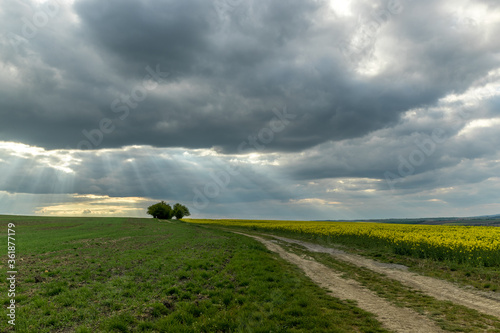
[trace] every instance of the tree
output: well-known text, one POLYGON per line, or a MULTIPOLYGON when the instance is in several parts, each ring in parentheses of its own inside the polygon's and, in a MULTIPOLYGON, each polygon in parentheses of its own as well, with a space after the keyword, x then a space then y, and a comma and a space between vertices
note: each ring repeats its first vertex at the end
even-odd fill
POLYGON ((148 209, 147 214, 151 215, 155 218, 160 219, 171 219, 173 215, 173 211, 170 205, 166 203, 163 201, 148 207, 148 209))
POLYGON ((185 216, 189 216, 191 215, 188 208, 186 206, 179 204, 181 203, 176 203, 174 206, 173 210, 173 214, 178 220, 183 218, 185 216))

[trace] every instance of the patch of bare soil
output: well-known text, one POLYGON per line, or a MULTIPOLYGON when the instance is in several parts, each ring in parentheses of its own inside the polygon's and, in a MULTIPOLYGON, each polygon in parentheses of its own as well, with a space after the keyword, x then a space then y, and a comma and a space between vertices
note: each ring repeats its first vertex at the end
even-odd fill
POLYGON ((393 305, 384 299, 379 297, 356 281, 342 278, 341 274, 313 260, 308 260, 297 255, 286 251, 278 245, 272 242, 256 236, 238 233, 256 239, 265 245, 269 250, 279 254, 284 259, 291 263, 296 265, 302 269, 308 277, 320 286, 329 290, 331 295, 340 299, 356 301, 358 307, 364 310, 375 314, 380 322, 388 329, 397 332, 421 332, 430 333, 443 331, 435 325, 432 321, 410 309, 397 307, 393 305))
POLYGON ((422 291, 428 295, 437 299, 449 301, 459 304, 486 314, 500 318, 500 294, 491 292, 485 292, 477 290, 466 290, 458 286, 448 282, 434 278, 420 275, 406 270, 406 266, 400 265, 382 263, 357 255, 347 253, 343 251, 315 244, 287 238, 270 235, 266 235, 285 242, 297 244, 302 246, 312 252, 328 253, 337 259, 383 274, 392 279, 399 281, 404 284, 411 287, 422 291))

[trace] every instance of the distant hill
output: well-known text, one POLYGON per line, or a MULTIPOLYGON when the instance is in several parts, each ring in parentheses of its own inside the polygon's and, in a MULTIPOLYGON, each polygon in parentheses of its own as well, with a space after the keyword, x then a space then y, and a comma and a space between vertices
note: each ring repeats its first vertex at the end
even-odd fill
POLYGON ((367 222, 384 223, 407 224, 439 225, 460 225, 483 226, 500 226, 500 214, 496 214, 494 215, 475 216, 469 217, 446 217, 424 218, 397 218, 383 219, 353 220, 327 220, 325 221, 340 222, 367 222))
POLYGON ((500 218, 500 214, 495 214, 497 215, 487 215, 475 217, 472 218, 481 218, 496 219, 500 218))

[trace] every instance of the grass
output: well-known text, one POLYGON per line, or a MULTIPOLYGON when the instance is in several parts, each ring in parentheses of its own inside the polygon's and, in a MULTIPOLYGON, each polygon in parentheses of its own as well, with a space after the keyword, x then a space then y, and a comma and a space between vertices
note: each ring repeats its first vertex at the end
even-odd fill
MULTIPOLYGON (((407 266, 412 271, 425 275, 446 280, 452 282, 465 286, 471 286, 484 291, 500 292, 500 266, 487 267, 466 263, 458 263, 448 260, 442 260, 440 261, 427 258, 417 258, 397 253, 389 246, 383 246, 376 243, 358 241, 353 244, 345 242, 341 244, 331 237, 309 234, 295 232, 287 230, 276 230, 253 227, 231 226, 227 225, 221 226, 214 224, 202 224, 211 228, 219 228, 237 230, 249 233, 262 234, 271 234, 315 243, 326 246, 338 248, 383 262, 401 264, 407 266)), ((190 220, 189 223, 196 223, 196 220, 190 220)))
MULTIPOLYGON (((0 216, 0 247, 6 249, 8 222, 16 223, 16 267, 19 273, 16 280, 16 332, 274 332, 385 332, 372 315, 356 307, 352 303, 338 300, 327 295, 326 291, 316 286, 297 268, 282 260, 256 241, 243 236, 180 222, 160 222, 150 219, 106 218, 57 218, 0 216)), ((0 332, 15 331, 6 321, 7 283, 0 284, 1 319, 0 332)), ((0 267, 7 272, 6 259, 0 267)))

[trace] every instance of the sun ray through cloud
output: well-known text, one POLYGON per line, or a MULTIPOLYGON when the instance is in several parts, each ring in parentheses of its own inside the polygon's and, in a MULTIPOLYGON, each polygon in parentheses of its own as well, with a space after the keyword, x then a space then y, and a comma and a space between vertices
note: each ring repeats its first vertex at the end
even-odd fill
POLYGON ((497 171, 500 82, 500 46, 495 40, 500 22, 500 8, 490 1, 384 2, 348 1, 240 2, 221 8, 200 0, 163 2, 125 1, 119 6, 94 0, 66 1, 16 1, 2 7, 0 14, 4 35, 0 36, 0 116, 0 187, 4 199, 0 211, 14 212, 13 198, 26 198, 30 207, 15 206, 19 212, 73 212, 94 211, 103 214, 105 201, 114 212, 138 212, 141 205, 160 200, 179 201, 198 208, 198 216, 227 216, 236 210, 243 216, 298 216, 308 209, 315 214, 309 218, 412 216, 450 211, 456 214, 482 214, 484 209, 494 210, 487 182, 497 171), (130 202, 130 208, 117 208, 110 198, 146 198, 130 202), (102 202, 84 200, 80 195, 109 196, 102 202), (454 187, 454 195, 438 189, 454 187), (151 18, 145 26, 143 17, 151 18))

